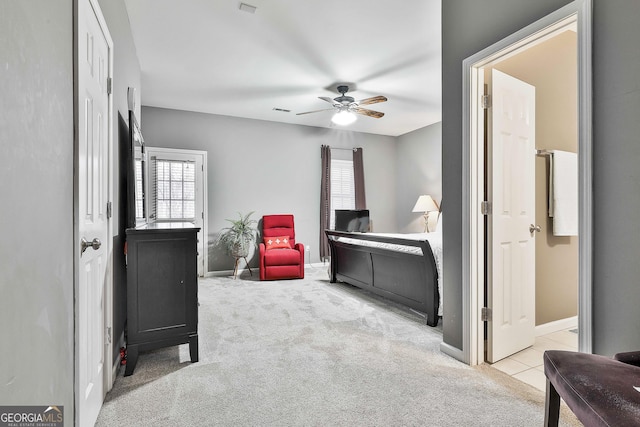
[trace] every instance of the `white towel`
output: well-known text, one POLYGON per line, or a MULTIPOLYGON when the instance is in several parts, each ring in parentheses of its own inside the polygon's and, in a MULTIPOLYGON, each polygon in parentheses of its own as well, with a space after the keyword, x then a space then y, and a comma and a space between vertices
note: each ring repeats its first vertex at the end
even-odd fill
POLYGON ((554 194, 553 190, 554 186, 553 184, 554 180, 554 163, 553 161, 554 157, 552 152, 548 157, 549 159, 549 166, 548 189, 548 216, 553 219, 554 213, 554 194))
POLYGON ((549 192, 550 198, 550 209, 549 216, 553 217, 553 234, 556 236, 578 236, 578 173, 577 154, 558 150, 553 150, 553 160, 550 166, 550 188, 549 192))

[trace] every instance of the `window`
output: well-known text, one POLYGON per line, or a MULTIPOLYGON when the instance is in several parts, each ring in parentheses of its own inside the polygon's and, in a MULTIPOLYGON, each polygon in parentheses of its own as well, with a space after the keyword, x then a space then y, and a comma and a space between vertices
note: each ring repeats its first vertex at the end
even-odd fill
POLYGON ((207 165, 207 152, 203 151, 155 147, 147 146, 146 151, 147 162, 145 162, 143 170, 148 184, 148 195, 146 208, 148 222, 189 222, 200 228, 198 235, 198 273, 201 277, 207 272, 208 260, 208 251, 206 250, 208 217, 207 212, 207 181, 206 177, 207 165))
POLYGON ((335 230, 335 209, 355 209, 355 194, 354 177, 353 160, 348 160, 331 159, 331 211, 330 228, 335 230))
POLYGON ((162 160, 153 158, 152 164, 155 174, 152 184, 155 188, 155 197, 151 198, 155 206, 153 210, 156 220, 187 220, 191 221, 195 219, 195 201, 196 197, 195 186, 195 162, 189 161, 162 160))

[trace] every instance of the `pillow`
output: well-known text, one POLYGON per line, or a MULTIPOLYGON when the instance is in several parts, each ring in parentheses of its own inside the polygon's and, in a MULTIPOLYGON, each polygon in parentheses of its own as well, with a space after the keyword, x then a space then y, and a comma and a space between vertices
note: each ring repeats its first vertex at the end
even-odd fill
POLYGON ((289 236, 276 236, 272 237, 264 237, 264 243, 266 247, 266 250, 275 249, 280 249, 285 248, 289 249, 291 248, 289 240, 289 236))

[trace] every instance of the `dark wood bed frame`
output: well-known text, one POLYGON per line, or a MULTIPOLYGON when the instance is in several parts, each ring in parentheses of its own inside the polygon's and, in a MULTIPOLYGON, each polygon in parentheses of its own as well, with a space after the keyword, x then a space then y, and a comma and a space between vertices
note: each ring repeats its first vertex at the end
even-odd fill
POLYGON ((329 243, 331 260, 330 269, 330 283, 341 281, 365 289, 371 292, 407 306, 426 315, 426 323, 430 326, 436 326, 438 322, 439 297, 436 265, 433 253, 428 240, 413 240, 364 234, 325 230, 329 243), (363 240, 396 244, 422 248, 422 256, 408 253, 360 245, 339 240, 339 236, 363 240))

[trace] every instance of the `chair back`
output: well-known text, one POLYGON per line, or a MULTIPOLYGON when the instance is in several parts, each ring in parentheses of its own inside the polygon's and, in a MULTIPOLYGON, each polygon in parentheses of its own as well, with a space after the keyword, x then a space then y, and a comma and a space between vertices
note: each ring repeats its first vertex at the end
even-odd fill
POLYGON ((289 236, 289 240, 291 247, 295 246, 295 239, 294 216, 290 214, 280 214, 278 215, 267 215, 263 216, 262 226, 263 230, 262 234, 263 238, 268 237, 289 236))

